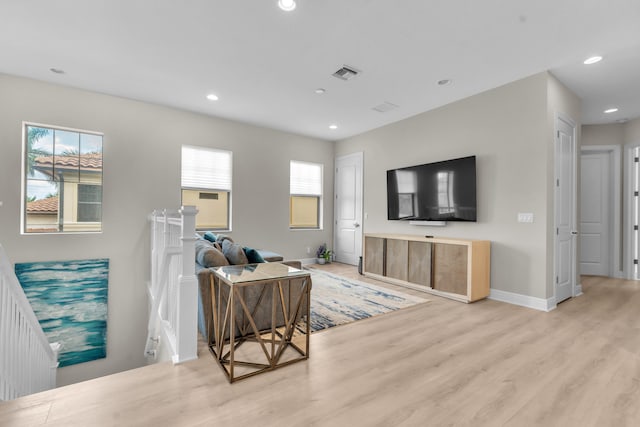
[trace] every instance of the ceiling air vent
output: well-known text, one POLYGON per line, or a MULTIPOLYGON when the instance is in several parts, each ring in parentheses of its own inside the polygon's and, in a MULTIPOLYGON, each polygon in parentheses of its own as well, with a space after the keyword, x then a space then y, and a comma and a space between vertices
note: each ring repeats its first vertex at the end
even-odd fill
POLYGON ((381 104, 372 108, 374 110, 382 113, 387 112, 396 108, 399 106, 389 102, 386 102, 386 101, 381 104))
POLYGON ((354 77, 360 73, 361 72, 351 67, 345 65, 341 68, 335 72, 333 74, 334 77, 344 80, 349 80, 354 77))

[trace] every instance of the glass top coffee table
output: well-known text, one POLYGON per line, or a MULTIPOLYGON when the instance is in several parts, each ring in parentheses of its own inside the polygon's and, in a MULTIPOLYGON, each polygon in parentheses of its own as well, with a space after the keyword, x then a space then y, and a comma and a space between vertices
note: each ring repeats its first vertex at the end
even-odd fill
POLYGON ((219 267, 212 270, 210 284, 211 288, 212 328, 213 332, 209 338, 209 348, 231 383, 232 382, 309 358, 309 328, 311 279, 308 272, 279 263, 261 263, 259 264, 235 265, 219 267))

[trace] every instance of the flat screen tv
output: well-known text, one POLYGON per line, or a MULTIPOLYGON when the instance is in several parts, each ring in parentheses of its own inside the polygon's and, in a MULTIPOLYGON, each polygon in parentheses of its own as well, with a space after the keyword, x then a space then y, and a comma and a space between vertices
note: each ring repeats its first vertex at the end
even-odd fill
POLYGON ((467 157, 390 170, 387 171, 387 186, 388 220, 439 221, 461 221, 476 222, 477 213, 476 194, 476 156, 467 157))

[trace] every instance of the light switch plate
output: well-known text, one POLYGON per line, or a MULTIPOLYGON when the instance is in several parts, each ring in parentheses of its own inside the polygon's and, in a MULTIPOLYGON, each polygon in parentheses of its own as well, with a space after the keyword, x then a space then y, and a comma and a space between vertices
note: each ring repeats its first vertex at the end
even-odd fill
POLYGON ((518 222, 523 223, 533 223, 534 221, 534 217, 533 213, 518 213, 518 222))

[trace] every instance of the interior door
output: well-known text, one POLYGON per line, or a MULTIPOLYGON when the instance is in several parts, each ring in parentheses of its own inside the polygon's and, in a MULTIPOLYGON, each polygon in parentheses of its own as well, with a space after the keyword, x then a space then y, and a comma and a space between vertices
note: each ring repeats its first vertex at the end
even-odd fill
POLYGON ((631 241, 630 260, 630 277, 636 280, 640 280, 640 271, 638 261, 640 258, 640 167, 640 147, 634 147, 630 150, 629 175, 629 187, 627 191, 627 196, 630 203, 630 208, 628 212, 629 218, 629 229, 631 241))
POLYGON ((336 159, 335 181, 335 206, 334 245, 335 261, 357 266, 359 258, 362 254, 362 185, 363 153, 359 152, 345 156, 336 159))
POLYGON ((578 234, 575 228, 575 196, 576 188, 575 167, 576 149, 574 133, 576 126, 561 118, 557 118, 557 132, 555 146, 555 228, 556 232, 554 258, 556 304, 573 296, 575 281, 576 252, 574 236, 578 234))
POLYGON ((594 153, 585 153, 581 155, 580 241, 580 274, 607 276, 611 276, 610 223, 610 212, 612 207, 610 178, 611 174, 611 152, 596 152, 594 153))

